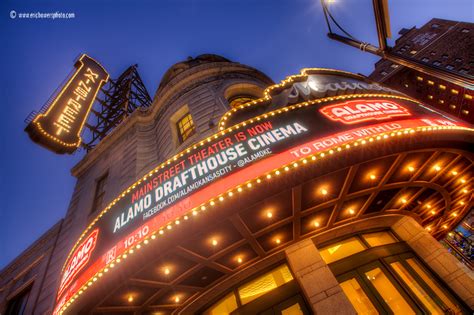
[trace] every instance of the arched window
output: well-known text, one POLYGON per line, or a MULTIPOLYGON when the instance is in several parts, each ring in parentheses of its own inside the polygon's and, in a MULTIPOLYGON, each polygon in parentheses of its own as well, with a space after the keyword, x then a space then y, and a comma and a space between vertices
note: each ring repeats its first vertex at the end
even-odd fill
POLYGON ((228 100, 228 102, 231 108, 235 108, 241 105, 251 101, 257 99, 255 96, 249 95, 235 95, 228 100))
POLYGON ((253 84, 245 83, 237 83, 239 84, 234 84, 226 88, 225 93, 224 91, 224 96, 228 103, 230 108, 235 108, 241 105, 259 98, 263 97, 263 88, 253 84))

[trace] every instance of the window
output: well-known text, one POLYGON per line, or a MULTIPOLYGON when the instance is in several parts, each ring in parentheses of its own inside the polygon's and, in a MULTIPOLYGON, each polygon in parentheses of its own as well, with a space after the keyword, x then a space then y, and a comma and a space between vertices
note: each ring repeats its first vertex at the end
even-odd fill
POLYGON ((441 64, 441 62, 439 61, 434 61, 433 64, 435 66, 440 66, 441 64))
POLYGON ((5 315, 21 315, 25 314, 25 311, 28 300, 31 290, 31 284, 30 286, 8 301, 7 309, 6 310, 5 315))
POLYGON ((372 303, 363 290, 359 283, 354 277, 350 279, 340 283, 341 287, 343 291, 350 301, 354 307, 358 314, 365 314, 369 315, 374 314, 379 314, 377 310, 372 303))
POLYGON ((177 122, 176 125, 178 133, 178 135, 180 143, 182 143, 187 140, 190 136, 194 135, 196 130, 192 118, 191 114, 188 112, 180 118, 177 122))
POLYGON ((440 27, 440 25, 436 23, 433 23, 431 26, 431 27, 436 29, 440 27))
POLYGON ((385 76, 385 75, 389 74, 385 71, 381 71, 381 75, 385 76))
POLYGON ((468 29, 464 28, 464 30, 463 28, 461 32, 464 33, 468 33, 471 31, 468 29))
POLYGON ((231 108, 235 108, 245 103, 255 100, 255 97, 254 97, 250 95, 238 95, 229 99, 229 101, 228 101, 231 108))
POLYGON ((243 305, 248 303, 263 295, 276 288, 281 286, 290 281, 294 279, 287 265, 283 265, 269 272, 238 288, 238 290, 241 302, 243 305))
POLYGON ((454 66, 452 65, 448 65, 447 64, 446 69, 450 70, 454 70, 454 66))
POLYGON ((390 231, 380 231, 362 233, 322 248, 326 250, 339 246, 340 250, 346 247, 346 252, 352 251, 356 253, 333 260, 328 266, 336 277, 343 291, 355 309, 358 314, 447 314, 461 314, 467 310, 467 306, 453 296, 446 287, 440 284, 437 280, 412 253, 410 247, 403 242, 399 242, 394 234, 390 231), (350 249, 359 246, 359 250, 350 249), (360 245, 356 245, 358 240, 360 245), (361 245, 364 249, 360 250, 361 245))
POLYGON ((366 248, 361 241, 357 238, 350 238, 345 240, 329 246, 324 247, 320 249, 320 253, 324 261, 328 264, 332 262, 336 261, 354 254, 365 250, 366 248))
POLYGON ((204 315, 242 314, 261 314, 304 315, 309 314, 306 304, 300 293, 299 287, 293 277, 287 265, 283 264, 265 273, 245 282, 226 295, 203 312, 204 315))
POLYGON ((419 285, 414 278, 400 262, 394 262, 390 264, 392 267, 403 281, 411 290, 423 304, 430 312, 432 314, 443 314, 443 310, 436 303, 430 295, 419 285))
POLYGON ((426 62, 425 63, 429 62, 429 58, 425 57, 423 59, 422 57, 422 62, 426 62))
POLYGON ((102 209, 103 205, 103 200, 105 193, 105 188, 108 175, 108 173, 105 174, 98 179, 96 181, 96 187, 94 197, 93 204, 91 212, 92 213, 102 209))
POLYGON ((205 315, 214 315, 229 314, 233 311, 238 308, 236 297, 232 292, 215 304, 210 308, 203 313, 205 315))
POLYGON ((406 261, 409 265, 421 278, 430 288, 442 301, 442 302, 446 304, 449 309, 453 310, 457 313, 461 313, 461 309, 456 305, 453 299, 449 298, 446 294, 435 281, 432 277, 430 277, 421 265, 421 264, 417 262, 414 258, 408 258, 406 261))
POLYGON ((384 232, 377 232, 373 233, 363 234, 363 237, 368 244, 372 247, 391 244, 397 242, 397 241, 394 236, 390 233, 386 231, 382 231, 384 232))
POLYGON ((365 273, 367 278, 375 288, 377 292, 381 295, 385 303, 387 303, 391 311, 395 314, 415 314, 414 310, 404 298, 387 276, 380 268, 375 268, 365 273))

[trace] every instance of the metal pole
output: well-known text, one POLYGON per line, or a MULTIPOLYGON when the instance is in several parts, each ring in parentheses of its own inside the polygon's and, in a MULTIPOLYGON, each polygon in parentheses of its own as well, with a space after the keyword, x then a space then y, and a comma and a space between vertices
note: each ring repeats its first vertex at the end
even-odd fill
MULTIPOLYGON (((412 58, 392 53, 386 41, 387 36, 387 32, 384 20, 384 0, 373 0, 375 20, 376 20, 377 30, 380 48, 379 47, 340 35, 334 33, 330 30, 328 37, 348 45, 376 55, 393 62, 415 70, 427 75, 435 77, 457 85, 470 90, 474 90, 474 77, 470 75, 464 75, 456 72, 426 64, 412 58)), ((325 10, 327 10, 324 0, 322 3, 325 10)))
POLYGON ((449 71, 425 64, 416 60, 399 55, 395 55, 389 51, 381 51, 378 47, 352 39, 333 33, 328 33, 328 37, 330 38, 359 49, 373 54, 396 63, 418 71, 424 74, 436 77, 443 80, 450 82, 462 87, 472 90, 474 90, 474 79, 462 75, 455 72, 449 71))

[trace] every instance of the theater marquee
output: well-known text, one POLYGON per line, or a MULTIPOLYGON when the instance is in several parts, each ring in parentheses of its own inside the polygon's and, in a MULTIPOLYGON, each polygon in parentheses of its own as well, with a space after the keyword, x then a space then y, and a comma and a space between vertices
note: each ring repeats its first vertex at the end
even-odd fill
POLYGON ((70 79, 62 88, 51 104, 44 113, 39 113, 25 129, 32 140, 57 153, 71 153, 75 151, 81 143, 81 133, 89 113, 97 94, 102 86, 107 82, 109 75, 101 65, 87 55, 83 54, 75 64, 76 70, 70 79))
POLYGON ((324 100, 317 100, 285 106, 239 123, 206 139, 159 165, 140 180, 127 189, 103 210, 83 234, 71 252, 63 269, 63 279, 57 299, 56 313, 60 313, 65 307, 114 265, 117 260, 132 252, 143 242, 162 234, 174 224, 179 224, 179 220, 187 220, 197 212, 215 204, 224 198, 238 192, 292 167, 302 159, 308 159, 348 148, 371 139, 388 137, 401 133, 410 134, 424 128, 465 128, 463 123, 443 116, 405 97, 377 94, 377 98, 366 95, 353 94, 324 100))

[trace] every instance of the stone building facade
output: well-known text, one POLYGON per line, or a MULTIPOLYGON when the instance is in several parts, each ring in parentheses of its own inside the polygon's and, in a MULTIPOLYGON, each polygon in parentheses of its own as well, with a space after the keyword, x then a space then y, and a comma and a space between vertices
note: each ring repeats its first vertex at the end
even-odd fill
POLYGON ((20 313, 15 305, 24 303, 24 314, 218 314, 355 314, 362 311, 403 313, 430 312, 468 313, 474 306, 474 281, 472 272, 454 258, 436 241, 472 207, 472 127, 459 120, 450 120, 396 91, 381 86, 362 76, 329 69, 308 69, 278 84, 256 69, 213 55, 203 55, 175 64, 165 73, 149 109, 136 111, 86 155, 71 171, 77 181, 65 218, 1 272, 2 315, 20 313), (229 138, 243 140, 245 132, 255 137, 252 146, 266 146, 267 150, 238 161, 248 165, 232 166, 236 173, 210 179, 210 184, 184 200, 157 213, 155 217, 165 216, 165 224, 155 229, 150 223, 136 232, 122 219, 127 235, 109 250, 110 242, 100 243, 103 237, 119 239, 109 215, 113 214, 114 206, 169 168, 168 173, 187 157, 213 144, 231 149, 229 138), (82 251, 93 230, 98 231, 96 255, 82 251), (341 113, 363 108, 378 115, 375 121, 341 113), (302 144, 313 140, 317 136, 317 154, 306 153, 302 144), (211 196, 197 206, 191 205, 203 191, 211 196), (71 282, 64 281, 69 270, 74 270, 71 282), (82 265, 75 262, 77 257, 89 259, 82 265), (297 150, 303 155, 296 158, 292 150, 297 150), (29 291, 29 299, 20 299, 29 291))

